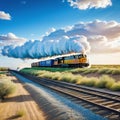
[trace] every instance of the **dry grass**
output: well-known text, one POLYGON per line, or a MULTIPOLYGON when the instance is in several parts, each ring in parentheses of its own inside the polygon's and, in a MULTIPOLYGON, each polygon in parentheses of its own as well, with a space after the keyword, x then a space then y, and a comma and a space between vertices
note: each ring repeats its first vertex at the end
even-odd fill
MULTIPOLYGON (((87 78, 89 77, 84 77, 80 75, 75 75, 70 72, 53 72, 42 70, 43 71, 39 70, 40 71, 36 70, 38 71, 32 69, 30 72, 30 68, 28 71, 26 70, 21 71, 27 73, 40 77, 47 78, 55 80, 59 80, 61 81, 73 83, 83 85, 92 87, 92 86, 100 88, 106 88, 112 90, 118 90, 119 92, 120 88, 120 85, 116 81, 115 83, 115 79, 112 78, 107 75, 103 75, 100 77, 99 78, 95 77, 87 78)), ((86 69, 82 69, 82 72, 87 73, 91 71, 83 71, 86 69)), ((92 72, 95 72, 96 71, 96 67, 95 70, 93 68, 92 72)), ((101 72, 105 72, 106 69, 102 70, 104 71, 99 71, 101 72)))
POLYGON ((89 68, 56 68, 44 67, 40 67, 26 68, 25 68, 20 71, 27 72, 28 72, 32 74, 37 75, 38 71, 42 71, 57 72, 62 72, 77 73, 89 74, 91 73, 106 74, 119 75, 120 73, 120 65, 93 65, 89 68))
POLYGON ((21 109, 22 110, 18 110, 15 116, 18 117, 23 117, 25 114, 25 110, 21 109))
POLYGON ((97 82, 95 84, 96 87, 101 88, 106 88, 110 89, 111 87, 115 82, 115 80, 107 75, 102 75, 104 76, 101 76, 97 82))
POLYGON ((0 71, 7 71, 9 69, 5 67, 0 67, 0 71))
POLYGON ((7 96, 15 92, 16 88, 16 85, 12 82, 10 78, 5 75, 1 75, 3 76, 0 76, 0 99, 3 99, 7 96))
POLYGON ((120 91, 120 82, 117 82, 113 84, 110 89, 114 91, 120 91))
POLYGON ((95 85, 98 80, 99 79, 94 77, 90 78, 84 77, 84 80, 83 78, 80 84, 82 85, 89 86, 90 87, 95 86, 95 85))

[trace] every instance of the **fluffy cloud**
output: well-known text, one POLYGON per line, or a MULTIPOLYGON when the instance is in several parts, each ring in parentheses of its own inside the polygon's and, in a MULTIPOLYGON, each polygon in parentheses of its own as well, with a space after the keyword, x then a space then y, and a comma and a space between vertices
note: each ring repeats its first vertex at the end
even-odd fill
POLYGON ((63 54, 84 52, 89 52, 91 47, 91 52, 92 54, 115 53, 120 53, 120 23, 119 23, 115 21, 108 21, 110 22, 105 21, 95 20, 95 21, 83 23, 83 22, 64 28, 56 30, 55 29, 48 34, 44 36, 41 40, 27 41, 24 45, 20 46, 15 46, 17 47, 11 46, 5 46, 2 51, 2 54, 6 56, 18 58, 38 58, 57 55, 63 54))
POLYGON ((16 36, 16 35, 12 33, 8 33, 7 35, 0 35, 0 46, 13 45, 17 45, 15 46, 23 44, 26 40, 25 38, 21 38, 16 36))
POLYGON ((65 54, 74 53, 84 52, 90 49, 89 44, 87 41, 87 38, 83 36, 75 37, 70 37, 70 38, 67 36, 62 36, 61 38, 57 39, 49 39, 41 41, 39 40, 31 41, 27 41, 24 45, 15 47, 13 46, 5 46, 3 50, 2 48, 2 54, 5 56, 17 58, 23 58, 21 59, 30 58, 32 59, 46 57, 50 56, 61 55, 65 54))
POLYGON ((9 13, 5 13, 4 11, 0 11, 0 19, 7 20, 11 20, 11 17, 9 13))
POLYGON ((91 49, 91 53, 101 53, 99 54, 103 53, 101 54, 106 53, 116 53, 120 52, 120 38, 119 40, 115 40, 111 42, 108 40, 110 39, 108 39, 104 36, 96 35, 98 36, 93 36, 89 38, 91 49))
POLYGON ((111 0, 66 0, 71 3, 70 4, 70 5, 75 8, 77 8, 83 10, 87 9, 90 8, 88 9, 93 8, 104 8, 108 6, 111 6, 112 4, 111 0))
POLYGON ((91 53, 107 53, 120 52, 120 23, 119 23, 115 21, 108 21, 110 22, 105 21, 95 20, 95 21, 84 23, 82 22, 66 28, 57 30, 53 32, 47 36, 44 37, 43 40, 52 39, 58 39, 62 36, 74 37, 77 36, 82 35, 86 37, 88 42, 90 43, 91 49, 91 53))

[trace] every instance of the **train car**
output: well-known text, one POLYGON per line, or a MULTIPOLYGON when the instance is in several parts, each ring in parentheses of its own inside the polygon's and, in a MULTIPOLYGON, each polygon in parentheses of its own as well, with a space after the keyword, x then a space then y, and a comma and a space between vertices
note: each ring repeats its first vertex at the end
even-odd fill
POLYGON ((61 57, 59 57, 55 59, 46 60, 34 63, 31 64, 32 67, 88 67, 89 66, 89 62, 87 56, 88 55, 82 54, 76 54, 78 55, 73 55, 61 57))
POLYGON ((54 60, 50 59, 52 60, 41 61, 39 62, 39 66, 42 67, 52 67, 54 64, 54 60))
POLYGON ((38 67, 39 66, 39 62, 35 62, 31 64, 31 67, 38 67))
POLYGON ((80 54, 78 55, 74 55, 63 57, 57 58, 58 64, 58 66, 65 67, 85 67, 89 66, 89 62, 87 56, 88 55, 80 54))

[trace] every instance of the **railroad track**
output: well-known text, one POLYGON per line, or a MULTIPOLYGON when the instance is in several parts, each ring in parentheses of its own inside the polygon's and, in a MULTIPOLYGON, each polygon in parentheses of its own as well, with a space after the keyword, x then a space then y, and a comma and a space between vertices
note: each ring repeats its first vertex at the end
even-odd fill
POLYGON ((61 94, 66 97, 67 97, 76 103, 81 105, 93 111, 98 114, 99 114, 109 119, 110 120, 120 120, 120 95, 118 94, 113 93, 109 92, 101 91, 99 90, 86 87, 73 84, 57 81, 48 79, 38 78, 28 75, 22 73, 18 73, 26 77, 35 82, 53 90, 61 94))

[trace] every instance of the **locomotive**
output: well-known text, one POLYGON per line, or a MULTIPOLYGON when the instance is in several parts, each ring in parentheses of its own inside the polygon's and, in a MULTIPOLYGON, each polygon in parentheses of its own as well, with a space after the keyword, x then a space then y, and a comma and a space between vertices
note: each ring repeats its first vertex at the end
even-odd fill
POLYGON ((72 55, 68 56, 60 57, 53 59, 45 60, 37 62, 32 63, 31 66, 32 67, 88 67, 89 66, 89 62, 86 54, 79 54, 75 55, 72 55))

